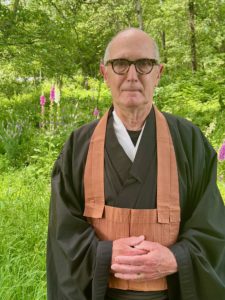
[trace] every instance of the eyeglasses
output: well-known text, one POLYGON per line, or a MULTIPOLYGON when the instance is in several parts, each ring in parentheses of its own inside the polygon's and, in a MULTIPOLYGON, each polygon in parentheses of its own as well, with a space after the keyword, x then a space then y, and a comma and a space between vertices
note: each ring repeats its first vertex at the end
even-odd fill
POLYGON ((131 64, 134 64, 137 74, 138 73, 142 75, 149 74, 152 70, 154 66, 159 64, 157 60, 156 59, 152 59, 144 58, 143 59, 139 59, 134 61, 132 61, 125 59, 116 59, 108 60, 105 65, 111 64, 114 72, 119 75, 123 75, 127 73, 128 73, 129 69, 131 64))

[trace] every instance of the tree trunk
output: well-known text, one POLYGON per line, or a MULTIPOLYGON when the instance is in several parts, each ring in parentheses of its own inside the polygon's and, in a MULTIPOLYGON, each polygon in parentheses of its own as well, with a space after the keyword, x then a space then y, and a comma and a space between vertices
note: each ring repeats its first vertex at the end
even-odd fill
POLYGON ((137 17, 138 21, 139 28, 142 30, 144 30, 143 19, 142 15, 142 11, 141 0, 135 0, 136 10, 137 17))
POLYGON ((163 30, 161 35, 162 37, 162 41, 163 55, 163 62, 166 63, 168 62, 167 54, 166 43, 166 34, 164 30, 163 30))
POLYGON ((223 101, 222 95, 220 93, 219 98, 219 102, 221 112, 222 111, 224 111, 225 107, 225 105, 223 101))
POLYGON ((19 0, 15 0, 13 4, 13 13, 15 19, 16 17, 16 16, 19 6, 19 0))
POLYGON ((63 81, 63 77, 60 75, 57 79, 57 85, 59 89, 60 93, 61 96, 62 94, 63 81))
MULTIPOLYGON (((164 29, 161 33, 162 46, 163 52, 163 62, 166 63, 168 62, 167 54, 166 43, 166 34, 164 29)), ((164 2, 164 0, 160 0, 160 5, 162 6, 164 2)))
POLYGON ((197 71, 197 62, 196 45, 196 40, 195 23, 195 7, 194 0, 189 0, 188 4, 189 16, 189 20, 191 35, 191 42, 190 40, 191 46, 191 53, 192 69, 194 72, 197 71))

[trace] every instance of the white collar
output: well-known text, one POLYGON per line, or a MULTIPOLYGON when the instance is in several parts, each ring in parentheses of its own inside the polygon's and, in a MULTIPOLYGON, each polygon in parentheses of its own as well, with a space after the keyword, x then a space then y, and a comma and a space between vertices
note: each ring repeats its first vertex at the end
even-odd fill
POLYGON ((114 121, 113 122, 113 126, 119 143, 122 147, 132 162, 134 161, 139 145, 143 132, 145 126, 145 122, 144 124, 138 138, 137 142, 135 146, 134 145, 123 123, 114 110, 113 113, 112 111, 114 121))

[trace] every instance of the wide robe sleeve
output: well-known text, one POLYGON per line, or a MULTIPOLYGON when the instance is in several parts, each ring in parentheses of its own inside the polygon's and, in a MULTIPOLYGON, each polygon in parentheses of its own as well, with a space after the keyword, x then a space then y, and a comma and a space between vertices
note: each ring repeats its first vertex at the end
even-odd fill
POLYGON ((83 172, 85 164, 90 137, 94 127, 92 123, 91 128, 88 125, 73 133, 65 145, 59 157, 55 163, 52 174, 51 195, 49 218, 47 254, 47 286, 48 300, 88 300, 92 299, 92 278, 98 277, 95 273, 103 272, 108 275, 107 269, 110 264, 107 260, 111 259, 110 254, 110 245, 104 245, 104 243, 98 240, 92 227, 83 216, 84 205, 83 184, 83 172), (107 246, 109 255, 102 257, 101 253, 107 250, 107 246), (96 261, 100 261, 99 256, 101 256, 101 268, 96 261))
POLYGON ((185 121, 178 121, 177 129, 172 122, 170 126, 172 132, 178 164, 178 170, 179 174, 182 212, 181 219, 182 220, 178 242, 170 248, 176 256, 178 264, 178 273, 168 277, 170 299, 180 299, 180 294, 182 300, 204 300, 225 299, 225 210, 223 202, 216 183, 217 177, 217 155, 199 129, 185 121), (179 287, 176 283, 179 282, 179 287))

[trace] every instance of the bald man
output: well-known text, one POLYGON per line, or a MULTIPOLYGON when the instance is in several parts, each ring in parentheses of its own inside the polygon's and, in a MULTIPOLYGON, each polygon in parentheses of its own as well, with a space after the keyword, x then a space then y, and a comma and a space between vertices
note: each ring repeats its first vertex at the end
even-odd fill
POLYGON ((55 164, 52 175, 52 193, 50 210, 47 260, 48 300, 102 300, 120 300, 125 299, 142 300, 202 300, 225 299, 225 225, 224 206, 216 184, 216 154, 198 128, 184 119, 160 112, 153 104, 154 91, 159 82, 163 69, 159 61, 158 48, 154 40, 141 30, 132 28, 118 33, 107 46, 104 58, 104 63, 100 65, 101 72, 112 96, 112 106, 99 121, 92 122, 74 131, 64 147, 55 164))

